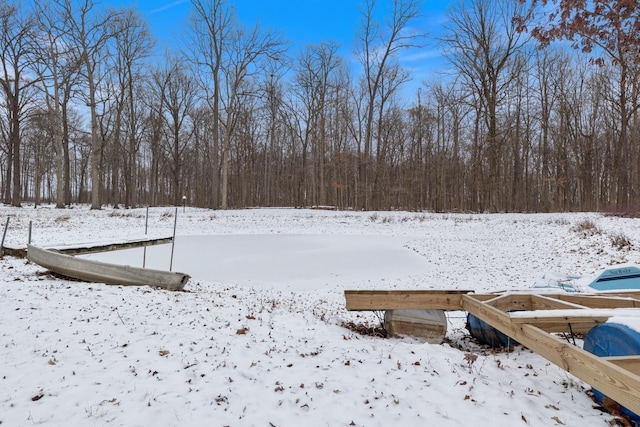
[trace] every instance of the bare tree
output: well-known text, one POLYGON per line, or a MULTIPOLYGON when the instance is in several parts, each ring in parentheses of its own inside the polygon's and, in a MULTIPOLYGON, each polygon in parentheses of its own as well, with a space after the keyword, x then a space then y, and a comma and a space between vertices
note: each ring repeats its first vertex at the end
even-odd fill
POLYGON ((157 116, 161 125, 161 133, 155 137, 161 137, 161 145, 167 157, 166 165, 170 187, 169 192, 173 204, 180 205, 184 191, 184 177, 185 153, 191 141, 191 136, 194 132, 190 117, 194 110, 196 97, 196 84, 183 65, 176 59, 171 59, 167 67, 153 73, 153 82, 154 98, 158 100, 158 107, 157 116))
MULTIPOLYGON (((27 124, 24 128, 23 138, 26 142, 23 147, 24 154, 23 158, 23 162, 29 166, 25 169, 32 182, 34 207, 36 207, 41 204, 43 193, 50 195, 50 193, 43 191, 43 181, 45 181, 45 177, 49 177, 48 181, 51 182, 51 171, 57 172, 54 163, 58 156, 52 157, 48 154, 52 151, 53 137, 52 132, 55 128, 55 118, 48 108, 36 108, 29 116, 27 124)), ((56 184, 56 189, 63 187, 56 182, 56 184)))
POLYGON ((263 32, 257 24, 252 30, 247 31, 239 27, 231 32, 229 46, 222 67, 225 83, 222 102, 225 116, 223 127, 224 132, 223 139, 221 170, 221 209, 228 209, 229 168, 231 144, 238 117, 236 113, 240 111, 240 103, 244 96, 250 95, 249 79, 257 74, 260 70, 260 60, 271 57, 276 59, 282 55, 284 43, 278 36, 270 32, 263 32))
POLYGON ((15 206, 21 206, 22 191, 21 174, 21 126, 26 118, 29 108, 29 101, 33 87, 37 83, 37 79, 32 78, 29 73, 33 58, 29 54, 29 49, 33 35, 33 17, 23 9, 16 5, 3 1, 0 5, 0 60, 1 64, 0 87, 5 98, 8 129, 8 144, 7 150, 9 161, 6 177, 5 196, 5 201, 15 206))
POLYGON ((505 91, 520 71, 512 66, 511 61, 518 52, 522 51, 526 37, 519 32, 514 17, 522 15, 520 11, 523 7, 511 0, 461 0, 448 12, 449 22, 447 34, 441 39, 450 47, 451 53, 448 59, 476 94, 486 131, 488 171, 488 180, 483 182, 484 208, 495 212, 504 208, 500 198, 500 192, 502 175, 501 166, 502 140, 498 126, 498 110, 504 100, 505 91))
POLYGON ((143 79, 143 61, 150 55, 153 45, 147 23, 131 9, 126 9, 117 14, 114 19, 115 31, 114 44, 114 67, 112 71, 117 81, 116 99, 118 113, 116 123, 116 136, 114 142, 121 150, 121 155, 118 159, 122 164, 124 183, 124 203, 126 207, 132 206, 134 200, 136 160, 141 141, 141 116, 137 99, 136 85, 143 79), (120 132, 121 127, 124 133, 124 141, 121 141, 120 132))
POLYGON ((313 204, 325 205, 327 201, 327 190, 325 169, 328 133, 328 119, 331 93, 336 84, 334 75, 340 64, 337 52, 339 46, 335 43, 328 42, 309 46, 302 53, 295 68, 296 72, 292 86, 293 91, 300 104, 299 120, 294 120, 294 124, 299 124, 303 127, 298 129, 297 136, 301 142, 302 168, 303 173, 300 182, 299 194, 304 194, 310 197, 313 204), (310 150, 313 155, 311 162, 311 171, 308 175, 308 157, 310 150), (310 177, 311 187, 306 186, 310 177))
POLYGON ((191 0, 194 10, 190 21, 191 27, 191 36, 188 56, 194 62, 201 88, 205 94, 204 98, 212 113, 211 152, 211 191, 209 208, 218 208, 219 180, 220 169, 219 158, 219 149, 221 114, 221 102, 222 90, 221 86, 223 57, 227 44, 232 26, 232 13, 225 0, 191 0))
POLYGON ((421 4, 420 0, 392 0, 391 10, 383 27, 375 19, 376 0, 367 0, 362 11, 362 21, 356 51, 356 55, 363 69, 362 83, 364 100, 361 132, 359 138, 363 151, 360 163, 358 185, 364 186, 364 197, 359 202, 361 208, 370 209, 372 196, 371 171, 373 160, 374 134, 376 123, 380 121, 384 111, 386 102, 402 84, 409 79, 409 74, 394 61, 401 50, 411 47, 421 47, 424 34, 411 32, 408 27, 411 21, 419 16, 421 4))
POLYGON ((79 2, 71 0, 53 0, 59 9, 61 19, 58 23, 62 31, 68 34, 68 42, 78 56, 77 59, 81 65, 79 70, 86 86, 85 101, 90 113, 91 147, 91 209, 101 209, 101 174, 103 143, 100 133, 98 114, 98 85, 106 70, 99 68, 105 59, 107 43, 114 34, 113 22, 116 12, 112 11, 104 11, 100 13, 96 10, 94 0, 83 0, 79 2))
POLYGON ((70 184, 69 161, 68 125, 66 115, 71 96, 71 89, 76 85, 76 81, 79 62, 70 51, 66 38, 68 35, 65 29, 55 26, 61 16, 61 10, 55 8, 53 4, 40 0, 36 0, 34 4, 37 26, 37 35, 31 47, 31 53, 34 58, 34 69, 39 77, 41 87, 50 120, 52 143, 55 158, 56 180, 56 207, 61 208, 70 203, 69 182, 70 184))

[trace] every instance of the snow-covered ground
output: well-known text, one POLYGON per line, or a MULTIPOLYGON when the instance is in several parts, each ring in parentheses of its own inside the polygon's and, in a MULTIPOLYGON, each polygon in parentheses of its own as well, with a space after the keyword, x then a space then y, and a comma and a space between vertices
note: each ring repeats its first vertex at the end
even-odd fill
MULTIPOLYGON (((5 257, 0 263, 0 426, 98 426, 102 425, 223 426, 386 426, 395 425, 418 426, 608 426, 613 417, 594 408, 585 384, 525 348, 499 352, 476 345, 464 330, 464 312, 448 313, 447 341, 441 345, 426 344, 409 338, 383 338, 364 336, 342 326, 347 322, 376 326, 376 313, 345 311, 344 289, 464 289, 487 291, 528 288, 549 273, 591 275, 611 264, 640 262, 640 220, 607 217, 596 214, 507 214, 493 215, 393 212, 371 213, 286 209, 218 211, 179 208, 173 269, 193 275, 184 292, 91 284, 58 279, 25 260, 5 257), (632 245, 619 248, 611 243, 626 236, 632 245)), ((29 222, 33 223, 32 242, 42 246, 129 239, 145 235, 145 209, 92 211, 83 206, 62 210, 45 207, 0 208, 0 217, 10 217, 6 245, 21 246, 27 243, 29 222)), ((171 236, 174 225, 174 208, 149 209, 148 236, 171 236)), ((169 268, 169 246, 147 250, 147 266, 169 268)), ((140 265, 140 251, 117 255, 114 261, 140 265)))

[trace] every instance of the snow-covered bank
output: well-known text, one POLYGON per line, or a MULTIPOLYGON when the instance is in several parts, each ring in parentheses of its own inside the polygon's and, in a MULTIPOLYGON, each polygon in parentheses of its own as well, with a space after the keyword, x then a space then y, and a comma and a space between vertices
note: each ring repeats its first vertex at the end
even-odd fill
MULTIPOLYGON (((526 349, 494 353, 469 341, 462 313, 449 313, 449 337, 444 345, 428 345, 409 339, 365 337, 340 326, 345 322, 376 323, 376 315, 344 310, 344 289, 469 289, 485 291, 528 287, 547 271, 590 275, 615 262, 640 262, 635 236, 639 236, 640 220, 603 217, 597 214, 461 215, 398 212, 366 213, 280 209, 221 211, 178 209, 178 236, 225 236, 212 258, 225 273, 215 280, 194 276, 184 293, 80 283, 52 278, 26 261, 7 257, 0 261, 0 422, 2 426, 41 425, 277 425, 421 425, 464 426, 563 425, 606 426, 612 417, 595 409, 581 382, 526 349), (610 243, 613 234, 628 235, 633 246, 620 249, 610 243), (576 226, 586 220, 594 221, 599 232, 581 233, 576 226)), ((7 243, 25 245, 29 220, 33 222, 33 242, 42 245, 123 239, 144 234, 145 209, 89 211, 85 206, 67 210, 1 208, 0 214, 11 215, 7 243)), ((174 208, 150 209, 149 235, 172 235, 174 208)), ((198 258, 205 249, 198 247, 191 257, 198 258)))

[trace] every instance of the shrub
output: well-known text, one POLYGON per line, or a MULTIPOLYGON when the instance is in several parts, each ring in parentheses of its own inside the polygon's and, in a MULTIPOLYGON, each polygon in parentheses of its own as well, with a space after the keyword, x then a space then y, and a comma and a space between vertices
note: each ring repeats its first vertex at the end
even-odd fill
POLYGON ((581 234, 585 237, 600 234, 602 233, 595 223, 595 222, 589 219, 585 219, 575 225, 571 230, 577 233, 581 234))
POLYGON ((621 250, 625 248, 631 248, 632 246, 631 242, 628 237, 621 232, 617 232, 619 233, 614 233, 609 236, 611 240, 612 246, 616 247, 621 250))

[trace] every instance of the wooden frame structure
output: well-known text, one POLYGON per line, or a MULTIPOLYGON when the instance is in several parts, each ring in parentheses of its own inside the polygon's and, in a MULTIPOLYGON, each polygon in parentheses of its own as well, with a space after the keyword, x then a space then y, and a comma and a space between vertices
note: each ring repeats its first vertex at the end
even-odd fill
POLYGON ((419 290, 413 291, 391 290, 346 290, 345 295, 347 310, 435 309, 449 311, 466 311, 575 376, 640 416, 640 355, 616 357, 598 357, 554 335, 559 332, 585 333, 597 324, 605 322, 612 316, 640 316, 640 292, 628 292, 592 294, 556 294, 542 293, 538 294, 514 292, 476 294, 469 291, 443 291, 419 290))

